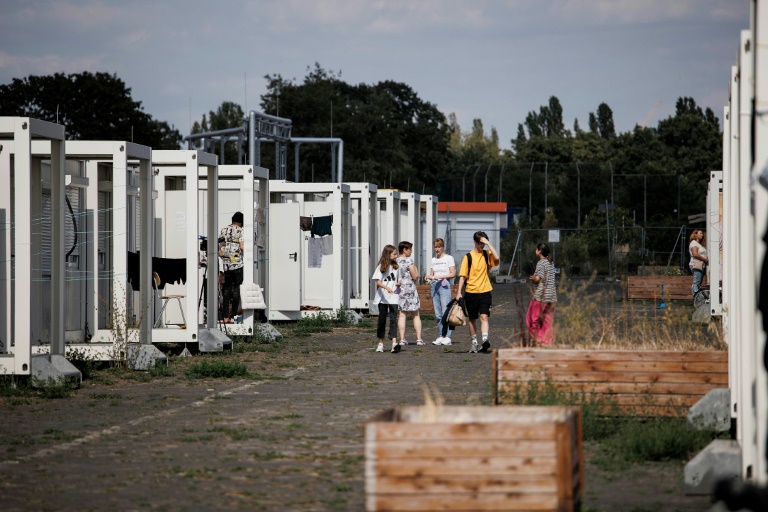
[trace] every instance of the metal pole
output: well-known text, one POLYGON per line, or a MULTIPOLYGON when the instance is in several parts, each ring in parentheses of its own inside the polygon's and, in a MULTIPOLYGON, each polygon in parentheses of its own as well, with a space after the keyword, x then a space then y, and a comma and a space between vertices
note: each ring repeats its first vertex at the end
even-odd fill
POLYGON ((611 270, 611 253, 610 230, 609 217, 608 204, 608 200, 605 201, 606 219, 607 238, 608 260, 608 273, 610 278, 611 270))
POLYGON ((295 178, 294 180, 297 184, 299 181, 299 151, 300 143, 295 143, 294 151, 295 155, 294 157, 295 163, 295 178))
POLYGON ((248 150, 249 164, 253 166, 260 166, 260 162, 256 161, 256 150, 255 127, 255 112, 251 111, 249 114, 248 131, 248 150))
POLYGON ((544 207, 545 215, 545 219, 548 207, 548 176, 548 162, 545 162, 545 198, 544 196, 545 202, 545 209, 544 207))
POLYGON ((577 215, 578 213, 577 220, 577 227, 581 227, 581 220, 580 197, 580 170, 577 162, 576 164, 577 174, 577 215))
MULTIPOLYGON (((336 157, 335 148, 336 144, 331 144, 331 178, 330 182, 332 183, 335 182, 336 178, 336 157)), ((331 110, 332 108, 332 102, 331 104, 331 110)))
POLYGON ((528 215, 529 223, 532 217, 532 173, 535 163, 531 163, 531 168, 529 172, 529 204, 528 215))
POLYGON ((608 162, 609 167, 611 175, 611 205, 614 205, 615 208, 614 197, 614 178, 612 166, 610 162, 608 162))
POLYGON ((644 228, 647 228, 647 174, 643 174, 644 180, 644 228))

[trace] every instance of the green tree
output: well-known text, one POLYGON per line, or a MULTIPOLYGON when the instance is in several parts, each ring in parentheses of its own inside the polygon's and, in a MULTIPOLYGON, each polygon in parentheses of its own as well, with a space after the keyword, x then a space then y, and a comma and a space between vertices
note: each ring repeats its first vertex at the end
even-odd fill
POLYGON ((691 97, 682 97, 677 99, 675 115, 658 122, 658 136, 665 149, 666 156, 672 161, 674 170, 680 174, 680 191, 681 219, 685 219, 688 215, 706 212, 706 192, 710 171, 722 168, 722 136, 717 118, 711 109, 702 110, 691 97))
MULTIPOLYGON (((242 108, 239 104, 225 100, 215 111, 209 111, 208 115, 203 114, 201 122, 195 121, 192 127, 191 134, 241 127, 245 124, 245 115, 242 108)), ((225 153, 222 158, 220 154, 220 163, 225 163, 230 164, 238 162, 238 150, 236 141, 231 141, 225 144, 225 153)), ((244 140, 244 147, 241 149, 242 161, 248 161, 247 150, 247 141, 244 140)), ((215 147, 207 148, 206 149, 217 154, 220 152, 220 148, 217 144, 215 147)))
POLYGON ((83 72, 74 74, 58 73, 46 76, 29 76, 22 79, 14 78, 10 84, 0 85, 0 115, 31 117, 64 125, 67 139, 74 140, 126 140, 149 146, 155 149, 179 149, 181 142, 181 133, 166 122, 156 120, 143 111, 141 102, 132 100, 130 88, 117 76, 106 73, 83 72))
MULTIPOLYGON (((304 137, 331 137, 344 139, 344 176, 346 181, 367 181, 380 185, 422 191, 437 192, 438 179, 454 168, 452 155, 449 149, 452 127, 436 106, 421 99, 408 85, 393 81, 386 81, 371 85, 366 84, 350 85, 341 80, 341 74, 325 70, 316 63, 309 71, 301 84, 278 75, 266 76, 268 90, 262 97, 261 106, 264 112, 292 120, 292 135, 304 137)), ((305 181, 330 179, 330 151, 327 145, 308 144, 301 147, 300 180, 305 181)))

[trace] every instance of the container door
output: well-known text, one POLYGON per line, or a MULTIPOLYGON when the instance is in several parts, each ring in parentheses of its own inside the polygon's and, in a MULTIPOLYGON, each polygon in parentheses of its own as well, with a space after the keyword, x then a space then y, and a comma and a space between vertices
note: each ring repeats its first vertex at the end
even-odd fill
POLYGON ((269 224, 269 241, 268 245, 269 263, 269 288, 267 292, 269 299, 268 306, 271 311, 300 311, 301 291, 300 283, 301 279, 300 255, 301 237, 302 232, 299 227, 300 207, 299 203, 274 203, 270 205, 269 224))

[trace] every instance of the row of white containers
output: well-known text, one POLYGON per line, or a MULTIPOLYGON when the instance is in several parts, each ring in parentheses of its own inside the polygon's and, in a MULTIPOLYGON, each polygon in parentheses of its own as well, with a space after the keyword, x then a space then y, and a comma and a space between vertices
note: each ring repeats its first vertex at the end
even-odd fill
MULTIPOLYGON (((373 293, 370 278, 383 246, 406 240, 414 243, 417 265, 425 272, 437 226, 437 197, 382 189, 367 183, 295 183, 268 179, 268 170, 245 165, 219 166, 215 155, 193 150, 159 151, 125 141, 64 141, 64 127, 30 118, 0 117, 0 373, 30 374, 30 358, 37 353, 61 355, 74 348, 99 359, 111 359, 117 337, 145 346, 154 342, 197 343, 205 352, 222 350, 230 339, 219 331, 216 308, 204 308, 218 299, 218 280, 208 278, 218 272, 217 231, 229 224, 234 211, 244 212, 245 253, 244 281, 263 289, 267 320, 295 320, 320 310, 330 312, 343 308, 368 311, 373 293), (158 293, 152 287, 152 256, 162 258, 187 280, 183 283, 169 284, 158 293), (311 231, 301 231, 300 217, 332 219, 331 236, 323 236, 323 254, 318 256, 311 231), (168 295, 178 295, 161 315, 162 298, 168 295), (201 239, 214 240, 201 253, 201 239), (198 187, 187 188, 189 181, 197 181, 198 187), (139 254, 132 264, 128 253, 139 254)), ((226 325, 227 334, 252 334, 260 315, 256 310, 245 309, 243 323, 226 325)))

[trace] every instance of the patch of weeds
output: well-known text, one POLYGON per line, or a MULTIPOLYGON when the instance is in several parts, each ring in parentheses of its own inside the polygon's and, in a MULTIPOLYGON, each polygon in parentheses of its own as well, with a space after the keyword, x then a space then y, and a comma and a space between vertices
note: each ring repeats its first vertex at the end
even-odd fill
POLYGON ((170 364, 166 364, 160 360, 156 358, 155 364, 150 366, 148 370, 149 375, 155 378, 170 377, 175 375, 175 372, 170 364))
POLYGON ((207 432, 222 433, 226 435, 233 440, 237 441, 251 439, 257 436, 254 432, 248 430, 229 427, 224 427, 219 426, 211 428, 207 432))
POLYGON ((211 434, 202 434, 197 436, 186 436, 179 439, 183 442, 188 442, 192 443, 197 442, 205 442, 214 440, 214 436, 211 434))
POLYGON ((352 490, 350 486, 344 483, 339 483, 341 484, 336 484, 333 488, 334 491, 339 492, 348 492, 352 490))
POLYGON ((101 367, 102 363, 99 361, 95 360, 93 356, 87 353, 84 349, 78 348, 71 348, 66 351, 66 359, 74 365, 81 373, 83 380, 91 379, 96 371, 101 367))
POLYGON ((222 378, 245 377, 249 375, 247 368, 244 364, 236 361, 212 361, 204 360, 199 363, 192 364, 185 370, 185 374, 190 378, 222 378))
POLYGON ((685 418, 645 418, 627 422, 623 426, 619 435, 614 436, 606 441, 608 448, 613 450, 625 459, 631 461, 686 461, 695 453, 702 449, 717 436, 714 432, 698 430, 689 425, 685 418))
POLYGON ((47 437, 53 440, 60 441, 70 441, 76 439, 77 435, 66 433, 64 431, 57 429, 47 429, 42 433, 47 437))
POLYGON ((273 451, 269 451, 267 452, 254 452, 253 456, 257 460, 271 460, 283 458, 283 456, 281 453, 273 451))
POLYGON ((122 395, 118 393, 93 393, 87 397, 93 400, 118 399, 122 399, 122 395))
POLYGON ((38 389, 39 397, 46 399, 60 399, 69 397, 79 384, 63 378, 58 379, 50 378, 44 381, 33 377, 31 380, 32 386, 38 389))

